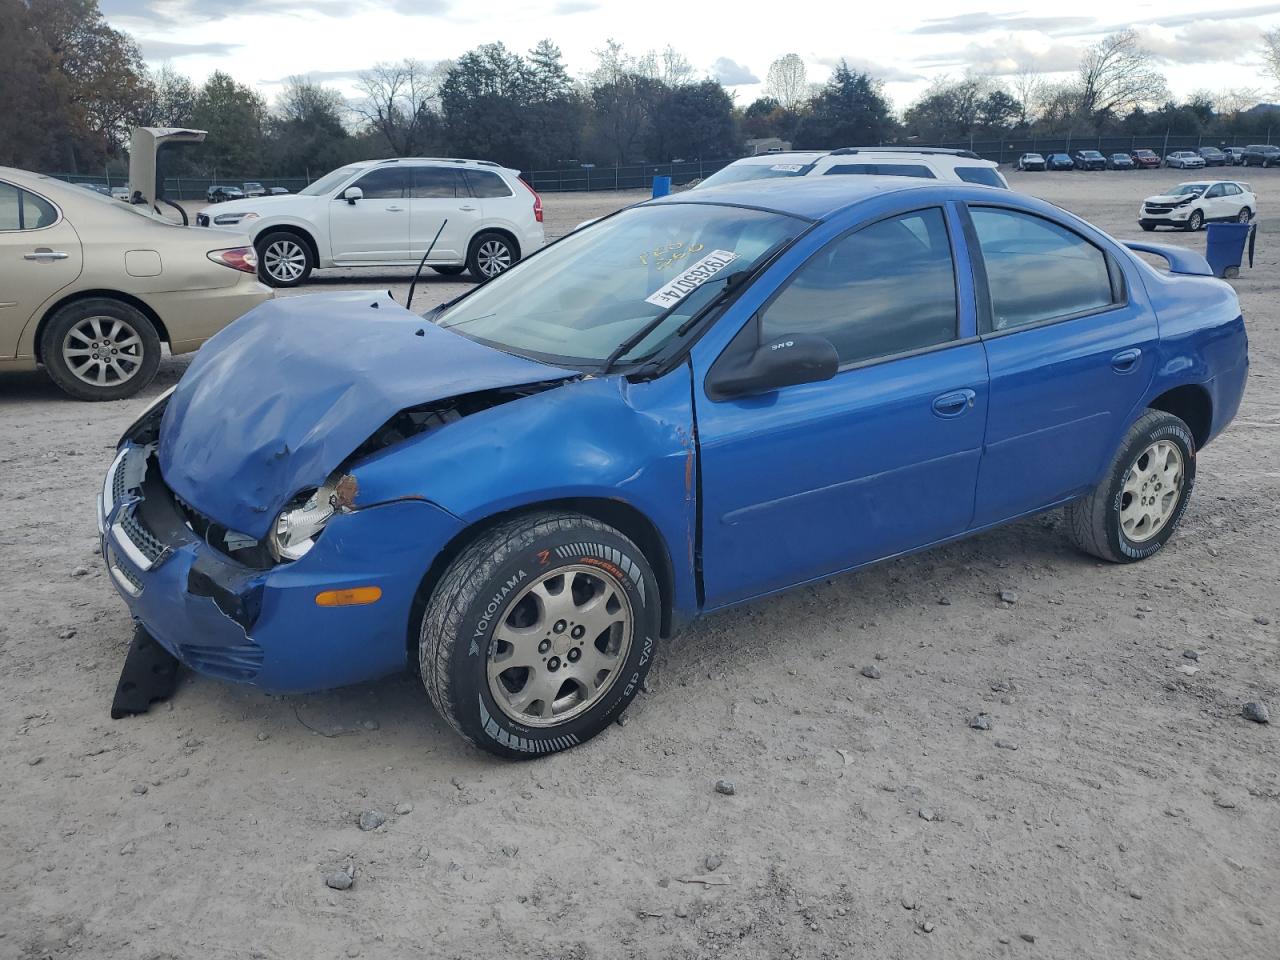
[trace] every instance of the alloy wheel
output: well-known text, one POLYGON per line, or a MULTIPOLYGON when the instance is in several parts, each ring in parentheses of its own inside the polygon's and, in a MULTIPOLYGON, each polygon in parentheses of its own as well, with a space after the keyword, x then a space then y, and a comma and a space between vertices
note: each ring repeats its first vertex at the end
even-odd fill
POLYGON ((634 631, 634 618, 628 597, 620 583, 609 572, 593 566, 575 565, 548 572, 523 589, 502 613, 492 636, 487 664, 489 691, 499 708, 513 720, 531 727, 547 727, 565 722, 587 711, 610 690, 628 656, 634 631))
POLYGON ((82 320, 69 330, 63 340, 61 352, 67 367, 76 378, 87 384, 97 387, 114 387, 131 379, 141 367, 144 356, 144 344, 136 329, 124 319, 108 316, 91 316, 82 320))
POLYGON ((1166 440, 1158 440, 1147 446, 1135 460, 1126 474, 1121 491, 1120 526, 1125 535, 1132 543, 1144 543, 1160 532, 1174 513, 1181 495, 1185 473, 1182 452, 1176 444, 1166 440))
POLYGON ((510 248, 502 241, 494 239, 483 242, 477 252, 477 262, 482 273, 487 277, 493 277, 509 268, 512 264, 513 257, 510 248))
POLYGON ((284 239, 275 241, 264 249, 263 265, 266 272, 274 279, 283 283, 295 282, 303 274, 306 264, 306 254, 300 244, 291 240, 284 239))
POLYGON ((1246 223, 1250 222, 1251 216, 1251 211, 1246 206, 1239 211, 1237 219, 1239 223, 1246 223))

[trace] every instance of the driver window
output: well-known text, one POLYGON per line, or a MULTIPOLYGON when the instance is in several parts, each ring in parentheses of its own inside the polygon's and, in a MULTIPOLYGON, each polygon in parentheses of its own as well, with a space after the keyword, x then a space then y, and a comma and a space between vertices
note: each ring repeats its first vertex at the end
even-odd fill
POLYGON ((942 210, 933 207, 880 221, 829 243, 797 271, 785 289, 761 312, 760 334, 763 341, 789 334, 811 334, 824 337, 835 346, 842 365, 895 355, 951 341, 958 337, 958 310, 952 251, 942 210))
POLYGON ((396 167, 387 167, 374 170, 350 185, 362 189, 364 199, 401 199, 409 187, 408 169, 396 167))
POLYGON ((1206 199, 1210 199, 1223 197, 1225 194, 1224 185, 1218 184, 1211 187, 1205 194, 1206 199))

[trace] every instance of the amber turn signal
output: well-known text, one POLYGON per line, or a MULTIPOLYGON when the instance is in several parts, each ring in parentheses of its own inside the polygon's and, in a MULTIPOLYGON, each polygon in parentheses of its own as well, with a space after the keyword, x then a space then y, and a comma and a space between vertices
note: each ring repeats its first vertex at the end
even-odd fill
POLYGON ((381 588, 376 586, 366 586, 347 589, 325 591, 317 594, 315 600, 317 605, 323 607, 330 607, 371 604, 379 600, 383 594, 381 588))

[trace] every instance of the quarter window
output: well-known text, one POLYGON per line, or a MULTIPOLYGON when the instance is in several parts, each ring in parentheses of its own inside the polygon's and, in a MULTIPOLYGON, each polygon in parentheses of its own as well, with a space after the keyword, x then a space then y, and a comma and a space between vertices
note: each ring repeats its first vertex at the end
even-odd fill
POLYGON ((810 258, 761 314, 760 327, 764 340, 798 333, 824 336, 835 346, 842 365, 895 355, 951 341, 957 337, 957 300, 951 247, 942 210, 931 208, 880 221, 834 241, 810 258))
POLYGON ((378 169, 367 174, 352 185, 362 190, 364 199, 401 199, 410 187, 407 169, 399 167, 387 167, 378 169))
POLYGON ((487 171, 465 170, 465 176, 469 184, 472 196, 479 198, 495 198, 508 197, 512 195, 512 191, 502 177, 495 173, 487 171))
POLYGON ((986 271, 991 300, 993 329, 998 331, 1101 309, 1111 305, 1115 299, 1105 253, 1071 230, 1043 218, 1005 209, 973 206, 970 211, 986 271))
POLYGON ((0 231, 31 230, 46 227, 53 224, 57 218, 56 208, 43 198, 8 183, 0 183, 0 231))
MULTIPOLYGON (((425 166, 413 168, 413 184, 411 196, 415 198, 454 198, 459 195, 458 171, 450 168, 425 166)), ((465 197, 465 189, 462 193, 465 197)))
POLYGON ((966 182, 1000 188, 1007 188, 1005 184, 998 173, 994 169, 987 167, 965 166, 956 166, 955 171, 959 179, 966 182))

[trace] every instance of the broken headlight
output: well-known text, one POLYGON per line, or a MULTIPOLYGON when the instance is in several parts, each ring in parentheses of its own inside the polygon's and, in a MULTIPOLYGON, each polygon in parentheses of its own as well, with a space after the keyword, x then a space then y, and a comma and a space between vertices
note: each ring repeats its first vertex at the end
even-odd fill
POLYGON ((291 561, 299 559, 309 551, 335 512, 334 498, 338 477, 333 477, 320 488, 300 494, 284 508, 277 518, 268 537, 268 546, 273 556, 279 561, 291 561))

